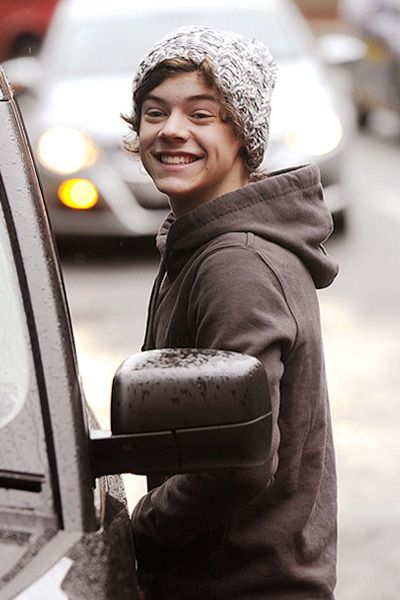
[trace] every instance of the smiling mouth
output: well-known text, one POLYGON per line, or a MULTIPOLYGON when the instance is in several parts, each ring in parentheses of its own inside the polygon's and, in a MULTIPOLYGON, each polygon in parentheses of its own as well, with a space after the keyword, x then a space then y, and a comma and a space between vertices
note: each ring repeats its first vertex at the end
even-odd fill
POLYGON ((174 155, 158 153, 156 157, 160 162, 164 164, 177 165, 184 165, 189 164, 195 162, 201 158, 193 155, 174 155))

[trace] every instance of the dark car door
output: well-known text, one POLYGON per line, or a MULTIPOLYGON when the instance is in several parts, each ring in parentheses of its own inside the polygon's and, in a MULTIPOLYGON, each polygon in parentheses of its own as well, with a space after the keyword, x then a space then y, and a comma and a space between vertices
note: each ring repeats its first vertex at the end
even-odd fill
POLYGON ((0 374, 0 592, 1 598, 101 598, 136 598, 136 582, 132 537, 120 478, 112 477, 99 480, 95 491, 90 462, 88 430, 67 307, 58 263, 40 189, 21 118, 4 75, 0 68, 0 374))

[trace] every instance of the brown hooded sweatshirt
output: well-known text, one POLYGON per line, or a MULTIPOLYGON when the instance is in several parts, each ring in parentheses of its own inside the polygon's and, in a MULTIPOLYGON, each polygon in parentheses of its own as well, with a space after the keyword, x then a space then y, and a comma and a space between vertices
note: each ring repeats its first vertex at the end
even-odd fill
POLYGON ((244 352, 258 357, 265 366, 272 396, 274 421, 273 445, 268 462, 260 468, 172 476, 148 493, 135 508, 132 521, 140 571, 152 574, 145 599, 220 600, 292 600, 333 599, 336 565, 336 486, 335 465, 316 289, 328 286, 337 274, 337 264, 327 255, 322 245, 332 231, 331 218, 324 203, 318 168, 313 165, 272 174, 266 179, 215 199, 175 219, 170 215, 160 230, 158 245, 162 255, 162 264, 151 298, 145 348, 178 347, 214 348, 244 352))

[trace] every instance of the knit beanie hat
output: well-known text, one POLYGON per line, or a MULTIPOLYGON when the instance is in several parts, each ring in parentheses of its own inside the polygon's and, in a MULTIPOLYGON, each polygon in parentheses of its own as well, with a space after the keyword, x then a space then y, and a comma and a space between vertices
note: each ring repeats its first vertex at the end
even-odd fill
POLYGON ((277 69, 269 50, 264 44, 256 40, 248 40, 236 33, 214 29, 208 26, 184 26, 168 34, 149 51, 140 64, 133 82, 134 91, 138 88, 146 75, 165 59, 180 58, 193 61, 198 66, 206 58, 212 63, 217 83, 225 99, 235 111, 240 122, 248 155, 247 162, 250 168, 255 169, 261 164, 265 150, 268 144, 272 92, 275 84, 277 69))

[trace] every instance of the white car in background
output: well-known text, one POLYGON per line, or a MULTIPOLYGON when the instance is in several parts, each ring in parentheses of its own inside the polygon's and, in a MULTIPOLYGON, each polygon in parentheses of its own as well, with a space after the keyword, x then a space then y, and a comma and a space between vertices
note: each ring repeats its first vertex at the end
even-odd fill
POLYGON ((310 162, 319 163, 328 204, 338 224, 343 224, 347 198, 342 179, 342 168, 348 141, 354 129, 354 115, 350 101, 331 85, 314 37, 302 15, 290 0, 232 0, 226 1, 204 0, 198 8, 184 0, 169 2, 154 0, 149 4, 123 0, 103 1, 93 0, 64 0, 59 3, 39 57, 15 59, 4 67, 16 89, 24 88, 20 103, 38 164, 53 227, 57 235, 118 236, 141 236, 155 233, 168 208, 166 196, 158 192, 138 160, 122 150, 122 137, 129 130, 119 114, 131 112, 131 81, 137 65, 148 49, 167 32, 184 24, 206 24, 260 39, 268 45, 279 67, 278 84, 274 93, 271 128, 271 145, 265 157, 264 167, 269 171, 310 162))

